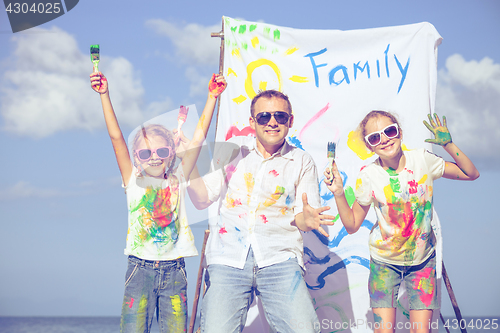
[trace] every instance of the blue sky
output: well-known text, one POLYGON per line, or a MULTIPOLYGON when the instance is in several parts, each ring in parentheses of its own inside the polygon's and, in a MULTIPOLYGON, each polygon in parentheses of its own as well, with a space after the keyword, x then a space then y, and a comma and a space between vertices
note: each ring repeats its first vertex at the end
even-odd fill
MULTIPOLYGON (((108 1, 86 0, 58 19, 24 32, 12 34, 5 11, 0 13, 0 210, 0 265, 2 269, 0 289, 0 315, 120 315, 126 259, 123 253, 126 234, 126 200, 109 138, 105 130, 99 98, 90 88, 88 76, 92 70, 89 53, 89 45, 101 44, 101 68, 109 78, 111 97, 125 136, 142 121, 183 105, 195 104, 201 111, 206 97, 206 87, 211 73, 218 70, 220 38, 210 38, 210 33, 220 31, 222 15, 295 28, 349 30, 409 24, 425 21, 432 23, 444 39, 439 48, 436 111, 447 116, 454 142, 474 160, 482 175, 473 183, 438 180, 435 187, 435 203, 443 228, 445 264, 463 314, 471 316, 500 316, 498 277, 500 273, 496 235, 500 234, 500 221, 494 210, 494 194, 500 182, 500 111, 500 4, 497 0, 457 1, 341 1, 322 0, 314 2, 237 1, 108 1)), ((188 258, 189 296, 192 300, 199 258, 188 258)), ((192 224, 199 250, 207 221, 192 224)), ((448 297, 444 292, 442 310, 445 316, 453 313, 448 297)), ((203 221, 203 213, 193 212, 191 221, 203 221)))

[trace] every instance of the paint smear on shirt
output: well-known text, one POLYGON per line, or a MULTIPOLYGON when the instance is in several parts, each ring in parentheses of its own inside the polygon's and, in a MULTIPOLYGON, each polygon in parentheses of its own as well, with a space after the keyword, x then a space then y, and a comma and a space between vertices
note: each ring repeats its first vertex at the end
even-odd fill
POLYGON ((263 215, 259 215, 260 218, 263 223, 267 223, 269 222, 266 217, 266 216, 262 214, 263 215))
POLYGON ((252 174, 250 173, 244 173, 244 178, 247 190, 247 194, 248 198, 247 202, 250 203, 250 198, 252 194, 255 182, 255 181, 252 174))
POLYGON ((226 207, 230 209, 230 208, 234 208, 234 207, 242 205, 242 203, 240 199, 234 199, 229 196, 229 194, 227 194, 226 199, 226 207))
POLYGON ((277 186, 274 194, 271 194, 271 197, 265 200, 264 204, 262 204, 266 207, 268 207, 276 203, 279 198, 284 194, 285 190, 285 188, 281 186, 277 186))
POLYGON ((279 175, 279 174, 276 170, 273 170, 269 171, 269 174, 275 177, 278 177, 279 175))
POLYGON ((236 166, 232 164, 230 164, 225 167, 226 179, 226 181, 228 184, 232 176, 236 170, 236 166))

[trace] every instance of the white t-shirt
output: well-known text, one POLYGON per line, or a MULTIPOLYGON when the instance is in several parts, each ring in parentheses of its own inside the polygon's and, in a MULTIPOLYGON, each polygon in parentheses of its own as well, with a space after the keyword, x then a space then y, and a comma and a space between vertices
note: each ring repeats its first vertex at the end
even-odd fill
POLYGON ((289 224, 295 220, 295 215, 303 212, 302 193, 307 193, 309 205, 317 209, 320 205, 317 169, 310 155, 300 149, 294 147, 285 142, 281 149, 269 158, 264 158, 256 147, 256 139, 252 137, 233 137, 214 154, 214 171, 204 176, 203 179, 207 188, 210 201, 214 202, 219 199, 219 212, 216 222, 210 221, 210 234, 206 249, 207 264, 221 264, 243 269, 249 248, 252 248, 258 267, 264 267, 285 261, 291 258, 297 258, 299 264, 303 267, 303 243, 302 236, 298 228, 289 224))
POLYGON ((128 215, 128 229, 126 247, 124 251, 126 255, 131 255, 148 260, 173 260, 182 257, 196 256, 198 254, 194 242, 194 238, 187 221, 185 206, 185 197, 186 183, 181 166, 167 179, 161 179, 145 176, 136 177, 137 170, 134 166, 131 177, 125 189, 127 195, 128 215))
POLYGON ((371 230, 369 241, 370 253, 372 258, 386 263, 407 266, 413 266, 422 263, 433 253, 436 241, 431 225, 433 198, 433 181, 443 175, 445 167, 445 160, 423 149, 404 151, 406 162, 405 168, 398 174, 393 169, 385 170, 381 167, 379 159, 361 170, 357 180, 355 193, 357 202, 361 205, 367 206, 373 203, 377 218, 377 222, 371 230))

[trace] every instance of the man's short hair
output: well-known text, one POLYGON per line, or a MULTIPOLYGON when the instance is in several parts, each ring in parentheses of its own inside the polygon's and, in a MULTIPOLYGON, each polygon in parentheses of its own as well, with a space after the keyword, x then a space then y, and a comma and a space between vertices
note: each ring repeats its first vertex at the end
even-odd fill
POLYGON ((272 90, 259 90, 258 94, 252 99, 251 106, 251 115, 253 118, 255 109, 255 104, 259 98, 265 98, 269 99, 274 98, 278 98, 284 100, 287 104, 288 109, 288 113, 291 114, 292 112, 292 108, 291 104, 287 95, 279 91, 271 89, 272 90))

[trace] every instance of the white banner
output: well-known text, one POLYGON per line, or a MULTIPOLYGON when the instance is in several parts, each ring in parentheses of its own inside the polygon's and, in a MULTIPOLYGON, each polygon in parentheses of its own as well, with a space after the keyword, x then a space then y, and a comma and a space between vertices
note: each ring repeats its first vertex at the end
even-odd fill
MULTIPOLYGON (((323 184, 323 171, 327 164, 327 142, 337 143, 336 156, 337 165, 344 177, 346 195, 350 204, 354 199, 355 182, 361 167, 373 161, 373 157, 356 134, 356 128, 364 116, 371 110, 386 110, 397 114, 404 133, 403 149, 433 148, 423 141, 431 135, 422 123, 429 112, 434 112, 434 106, 437 72, 437 48, 442 38, 430 23, 422 23, 393 27, 349 31, 327 30, 303 30, 281 27, 265 23, 241 21, 224 16, 224 72, 229 88, 221 95, 216 142, 224 141, 235 135, 253 135, 249 122, 251 100, 259 89, 277 89, 288 95, 293 108, 294 124, 289 133, 288 141, 312 155, 318 167, 322 205, 332 207, 328 214, 338 215, 332 193, 323 184)), ((307 269, 306 281, 314 302, 323 332, 372 332, 373 316, 369 306, 368 284, 369 264, 368 235, 376 220, 375 213, 371 209, 359 232, 348 236, 340 220, 333 226, 328 228, 329 239, 315 232, 304 233, 304 257, 307 269)), ((408 310, 398 311, 398 322, 404 323, 408 310)), ((212 206, 211 216, 215 215, 216 205, 212 206)), ((439 229, 437 217, 434 224, 439 229)), ((440 269, 440 253, 437 264, 440 269)))

